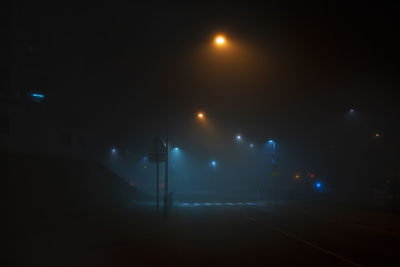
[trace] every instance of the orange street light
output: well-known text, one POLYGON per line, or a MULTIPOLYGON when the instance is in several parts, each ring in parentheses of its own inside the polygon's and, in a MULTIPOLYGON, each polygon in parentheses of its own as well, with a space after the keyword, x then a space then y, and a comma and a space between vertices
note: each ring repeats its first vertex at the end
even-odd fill
POLYGON ((205 114, 202 112, 198 112, 197 114, 197 118, 201 120, 204 120, 205 118, 205 114))
POLYGON ((224 36, 220 35, 218 35, 215 39, 215 41, 216 45, 221 46, 223 46, 225 43, 226 42, 224 36))

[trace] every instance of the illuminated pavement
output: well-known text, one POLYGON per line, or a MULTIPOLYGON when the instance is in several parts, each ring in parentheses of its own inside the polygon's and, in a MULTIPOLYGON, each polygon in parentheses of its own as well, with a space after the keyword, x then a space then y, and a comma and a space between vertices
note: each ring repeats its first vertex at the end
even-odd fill
POLYGON ((210 207, 211 206, 253 206, 257 205, 256 202, 181 202, 183 203, 178 203, 178 206, 183 207, 197 207, 206 206, 210 207))
POLYGON ((30 263, 40 262, 42 266, 216 266, 234 265, 239 266, 333 266, 360 265, 393 266, 400 263, 398 252, 400 245, 400 234, 328 221, 272 206, 254 202, 181 202, 176 204, 168 218, 155 216, 154 206, 131 207, 124 211, 99 219, 93 219, 35 235, 19 244, 13 252, 16 256, 29 255, 27 259, 30 263), (36 249, 27 251, 32 246, 36 249))

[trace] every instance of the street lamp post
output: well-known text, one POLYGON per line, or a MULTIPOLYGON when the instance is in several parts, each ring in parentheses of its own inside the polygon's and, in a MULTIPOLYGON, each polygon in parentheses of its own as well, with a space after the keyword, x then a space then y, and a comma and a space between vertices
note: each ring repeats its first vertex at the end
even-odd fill
MULTIPOLYGON (((169 63, 166 64, 168 64, 167 71, 167 78, 166 99, 166 105, 165 103, 166 113, 165 121, 166 127, 165 138, 166 148, 165 169, 165 184, 164 209, 166 212, 168 197, 168 167, 169 159, 168 161, 169 143, 169 81, 168 83, 169 77, 169 63)), ((225 39, 224 37, 220 35, 221 36, 217 36, 215 41, 218 46, 223 46, 225 43, 225 39)), ((202 120, 204 119, 204 113, 200 112, 198 114, 198 118, 202 120)))
POLYGON ((273 140, 269 140, 268 143, 272 145, 272 153, 275 154, 276 150, 276 144, 273 140))
POLYGON ((271 197, 274 199, 278 198, 277 197, 277 191, 279 188, 279 184, 278 179, 280 175, 279 168, 279 163, 276 148, 276 143, 274 140, 270 139, 267 144, 272 147, 271 158, 271 175, 270 188, 273 189, 270 193, 271 197))
POLYGON ((164 209, 165 213, 167 211, 168 191, 168 171, 169 155, 168 157, 169 149, 169 81, 169 61, 168 64, 167 79, 166 98, 166 115, 165 119, 166 127, 165 137, 166 149, 165 168, 165 184, 164 189, 165 187, 164 198, 164 209))

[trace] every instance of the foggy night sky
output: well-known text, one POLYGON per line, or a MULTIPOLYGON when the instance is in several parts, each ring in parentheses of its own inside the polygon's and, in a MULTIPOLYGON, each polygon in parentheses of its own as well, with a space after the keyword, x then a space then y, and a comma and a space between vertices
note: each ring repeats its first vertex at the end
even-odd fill
POLYGON ((329 126, 344 118, 348 109, 353 107, 371 118, 371 130, 384 128, 387 136, 396 136, 398 129, 395 118, 399 115, 395 93, 399 83, 398 72, 398 34, 396 26, 399 6, 386 6, 361 2, 350 5, 346 0, 335 4, 304 4, 275 1, 262 5, 208 5, 204 3, 190 6, 149 4, 145 5, 132 4, 123 6, 101 2, 94 5, 34 3, 30 1, 19 1, 2 11, 6 18, 2 32, 6 37, 12 55, 16 55, 18 66, 18 76, 25 79, 10 80, 7 86, 26 89, 37 88, 48 96, 48 108, 57 119, 99 133, 106 138, 132 148, 143 146, 142 138, 155 134, 162 134, 166 86, 170 88, 170 111, 172 139, 178 139, 185 125, 192 123, 194 112, 204 110, 217 127, 233 134, 240 132, 259 143, 269 136, 277 136, 289 144, 312 141, 320 128, 329 126), (229 40, 241 47, 240 53, 234 57, 228 53, 221 56, 210 50, 210 44, 217 33, 224 33, 229 40))

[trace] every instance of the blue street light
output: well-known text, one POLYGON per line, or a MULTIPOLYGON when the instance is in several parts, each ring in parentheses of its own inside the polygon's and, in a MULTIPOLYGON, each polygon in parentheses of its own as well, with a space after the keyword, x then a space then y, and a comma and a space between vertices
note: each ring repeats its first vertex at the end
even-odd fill
POLYGON ((317 189, 321 189, 322 187, 322 183, 320 182, 319 182, 315 183, 316 190, 317 189))
POLYGON ((114 148, 112 148, 111 151, 112 153, 116 153, 116 149, 114 148))
POLYGON ((242 136, 239 134, 240 135, 236 135, 236 139, 237 141, 241 141, 242 140, 242 136))
POLYGON ((272 150, 275 155, 276 149, 276 145, 275 140, 274 142, 271 138, 269 141, 268 139, 268 144, 271 145, 272 145, 272 150))
POLYGON ((211 163, 210 163, 213 168, 215 168, 217 166, 217 162, 214 160, 212 160, 211 163))
POLYGON ((174 147, 173 150, 173 152, 178 152, 180 149, 178 147, 174 147))
POLYGON ((34 93, 30 94, 33 96, 31 97, 38 98, 44 98, 44 95, 42 94, 34 93))
POLYGON ((40 93, 30 93, 30 95, 32 98, 33 102, 40 103, 44 101, 45 97, 45 95, 40 93))
POLYGON ((276 144, 274 140, 270 139, 267 142, 267 146, 272 146, 272 158, 271 160, 273 165, 277 164, 276 163, 276 158, 275 160, 276 154, 275 156, 276 152, 276 144))

